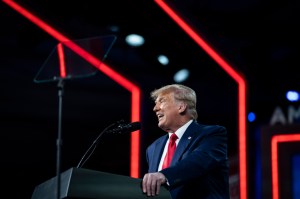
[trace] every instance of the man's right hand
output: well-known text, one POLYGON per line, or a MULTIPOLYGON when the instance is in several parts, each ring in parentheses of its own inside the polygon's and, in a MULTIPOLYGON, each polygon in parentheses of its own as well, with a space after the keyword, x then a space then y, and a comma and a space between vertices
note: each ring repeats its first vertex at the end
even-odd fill
POLYGON ((166 178, 163 173, 158 172, 154 172, 156 173, 148 173, 144 175, 142 183, 142 189, 145 194, 147 194, 147 196, 154 196, 159 194, 161 185, 166 183, 166 178))

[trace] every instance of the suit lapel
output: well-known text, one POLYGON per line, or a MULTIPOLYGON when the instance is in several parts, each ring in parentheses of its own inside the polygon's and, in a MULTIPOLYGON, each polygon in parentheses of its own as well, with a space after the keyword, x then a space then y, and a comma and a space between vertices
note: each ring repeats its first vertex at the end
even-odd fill
POLYGON ((195 134, 196 130, 196 124, 193 122, 186 130, 186 131, 183 135, 178 144, 174 155, 172 161, 171 165, 179 161, 179 160, 182 155, 186 150, 187 148, 194 139, 195 134))
POLYGON ((159 143, 158 141, 155 147, 154 153, 152 154, 158 154, 160 155, 156 155, 153 159, 152 165, 151 165, 153 169, 153 170, 157 171, 160 161, 164 148, 165 144, 166 143, 168 138, 168 134, 166 134, 162 139, 160 139, 159 143))

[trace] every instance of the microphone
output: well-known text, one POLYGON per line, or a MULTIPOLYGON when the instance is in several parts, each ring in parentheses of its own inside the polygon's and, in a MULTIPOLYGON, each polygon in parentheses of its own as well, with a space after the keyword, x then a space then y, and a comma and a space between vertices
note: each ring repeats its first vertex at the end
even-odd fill
POLYGON ((125 124, 118 124, 120 125, 116 128, 109 130, 106 131, 106 133, 120 133, 118 134, 124 133, 128 133, 141 129, 141 123, 139 122, 131 122, 133 123, 125 124))
POLYGON ((91 146, 90 146, 82 157, 77 166, 77 168, 81 168, 85 163, 91 156, 96 148, 97 145, 101 136, 106 133, 119 133, 132 132, 140 129, 141 127, 141 126, 140 122, 135 122, 127 124, 124 124, 124 120, 120 120, 120 121, 114 123, 105 128, 98 136, 94 141, 91 146), (118 127, 110 130, 107 129, 111 128, 117 125, 118 125, 118 127))

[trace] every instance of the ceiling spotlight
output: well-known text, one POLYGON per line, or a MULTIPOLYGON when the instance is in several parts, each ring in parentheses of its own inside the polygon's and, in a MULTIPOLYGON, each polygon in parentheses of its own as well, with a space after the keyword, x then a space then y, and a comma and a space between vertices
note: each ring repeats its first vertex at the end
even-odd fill
POLYGON ((120 31, 120 27, 116 25, 113 25, 108 27, 110 31, 115 32, 119 32, 120 31))
POLYGON ((144 44, 144 38, 141 36, 137 34, 130 34, 126 36, 125 40, 128 45, 133 46, 135 47, 140 46, 144 44))
POLYGON ((174 76, 174 81, 178 83, 185 81, 189 76, 189 70, 185 69, 182 69, 178 71, 174 76))
POLYGON ((169 62, 169 60, 167 56, 163 55, 159 55, 158 58, 159 63, 163 65, 167 65, 169 62))

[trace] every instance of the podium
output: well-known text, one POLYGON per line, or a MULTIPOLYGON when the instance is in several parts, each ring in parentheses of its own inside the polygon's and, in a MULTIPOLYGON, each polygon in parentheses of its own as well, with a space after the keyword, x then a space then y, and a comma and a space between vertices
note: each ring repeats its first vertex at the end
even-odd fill
MULTIPOLYGON (((67 199, 129 199, 141 199, 150 198, 142 192, 141 184, 142 179, 138 178, 134 178, 127 176, 103 172, 88 169, 80 168, 71 168, 61 173, 61 183, 60 198, 67 199)), ((32 195, 31 199, 57 199, 57 176, 56 176, 36 186, 32 195)), ((163 199, 171 199, 171 196, 169 192, 166 188, 162 186, 160 190, 160 194, 154 198, 163 199)))

